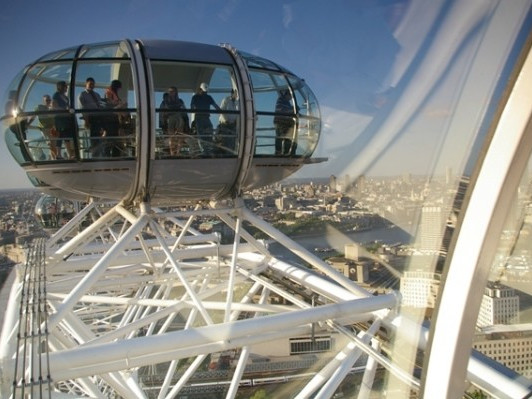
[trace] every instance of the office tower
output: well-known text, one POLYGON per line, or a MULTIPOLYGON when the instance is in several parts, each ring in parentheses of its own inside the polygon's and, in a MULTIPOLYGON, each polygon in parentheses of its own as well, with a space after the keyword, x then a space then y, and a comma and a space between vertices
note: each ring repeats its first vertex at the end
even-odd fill
POLYGON ((502 324, 519 324, 519 296, 516 294, 514 289, 503 285, 497 282, 490 282, 485 289, 477 322, 477 327, 480 328, 493 325, 502 324))

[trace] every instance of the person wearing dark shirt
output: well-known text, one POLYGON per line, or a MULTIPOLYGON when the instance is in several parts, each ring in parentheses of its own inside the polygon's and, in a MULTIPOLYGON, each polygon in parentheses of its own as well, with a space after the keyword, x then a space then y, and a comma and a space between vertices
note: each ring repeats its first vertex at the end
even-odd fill
MULTIPOLYGON (((84 112, 83 116, 85 127, 89 129, 90 135, 90 142, 91 152, 93 156, 101 156, 103 149, 101 136, 102 138, 104 130, 104 124, 102 118, 103 114, 95 112, 84 112)), ((84 110, 94 110, 102 108, 103 103, 100 95, 94 91, 95 83, 94 78, 90 77, 86 79, 85 88, 79 95, 78 100, 80 107, 84 110)))
POLYGON ((289 90, 281 90, 279 93, 278 99, 276 103, 274 122, 276 134, 275 149, 275 155, 282 156, 294 155, 297 144, 293 142, 294 132, 294 121, 293 117, 287 114, 294 114, 294 109, 290 101, 291 98, 289 90))
POLYGON ((169 136, 170 155, 174 156, 180 154, 185 139, 184 136, 188 129, 188 117, 185 111, 186 108, 183 101, 179 97, 178 92, 176 87, 173 86, 168 88, 167 93, 163 96, 163 100, 160 106, 161 112, 160 116, 164 134, 169 136))
POLYGON ((210 110, 211 106, 219 111, 221 110, 212 97, 208 93, 208 85, 205 83, 201 83, 199 90, 191 99, 191 110, 202 111, 205 112, 195 112, 194 122, 199 139, 206 144, 208 151, 212 150, 213 144, 213 126, 210 117, 210 110))
MULTIPOLYGON (((73 143, 76 127, 74 115, 70 113, 58 112, 55 116, 54 121, 56 130, 57 130, 59 139, 57 143, 58 154, 57 158, 61 159, 61 151, 62 141, 64 140, 67 153, 69 159, 75 159, 74 142, 73 143)), ((52 97, 52 107, 54 110, 61 111, 70 110, 70 106, 69 99, 66 94, 68 87, 66 81, 60 81, 56 83, 57 90, 52 97)))

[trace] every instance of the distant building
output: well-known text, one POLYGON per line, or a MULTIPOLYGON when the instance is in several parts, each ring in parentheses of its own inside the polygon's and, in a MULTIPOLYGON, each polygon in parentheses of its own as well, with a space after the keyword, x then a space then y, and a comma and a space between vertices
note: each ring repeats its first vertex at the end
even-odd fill
POLYGON ((2 245, 15 244, 16 238, 16 234, 14 230, 4 230, 0 231, 0 245, 2 245))
MULTIPOLYGON (((363 284, 369 283, 369 272, 370 266, 369 262, 359 262, 355 264, 356 274, 356 282, 363 284)), ((350 269, 350 276, 352 271, 352 270, 352 266, 350 269)))
POLYGON ((453 172, 451 167, 447 167, 445 171, 445 182, 447 186, 451 185, 454 181, 454 177, 453 172))
POLYGON ((515 324, 519 323, 519 298, 514 289, 495 282, 489 282, 486 288, 485 288, 477 321, 477 327, 481 328, 494 325, 503 324, 515 324))
POLYGON ((352 244, 346 244, 344 247, 345 254, 345 258, 351 260, 355 261, 359 261, 360 257, 360 251, 361 249, 360 245, 355 243, 350 243, 352 244))
POLYGON ((315 336, 301 336, 288 339, 284 338, 272 342, 258 343, 253 345, 251 349, 253 354, 270 358, 281 357, 287 357, 297 355, 301 355, 332 351, 337 349, 333 337, 329 334, 320 334, 317 332, 315 336))
POLYGON ((275 207, 275 201, 276 197, 272 195, 265 195, 263 199, 263 205, 266 207, 275 207))
POLYGON ((442 248, 442 243, 447 220, 444 218, 444 214, 441 207, 437 206, 426 206, 422 208, 419 238, 420 237, 419 249, 426 252, 435 253, 439 252, 442 248))
POLYGON ((532 378, 532 324, 500 325, 487 327, 475 334, 473 341, 473 348, 492 359, 519 373, 528 378, 532 378))
POLYGON ((367 188, 367 180, 365 175, 360 175, 359 177, 355 179, 354 186, 355 184, 355 189, 360 193, 364 192, 367 188))
POLYGON ((282 196, 280 197, 275 199, 275 205, 277 209, 282 210, 288 210, 294 207, 296 203, 296 202, 293 197, 289 196, 282 196))
POLYGON ((355 243, 351 244, 346 244, 344 247, 345 258, 347 261, 344 266, 342 270, 338 270, 342 273, 348 278, 361 284, 365 284, 369 282, 369 272, 372 262, 368 260, 364 260, 361 253, 364 249, 359 245, 355 243))
POLYGON ((406 271, 400 281, 400 290, 402 297, 402 304, 405 306, 409 306, 419 308, 434 308, 440 285, 441 279, 441 275, 438 273, 419 271, 406 271))
POLYGON ((337 189, 337 180, 336 176, 332 175, 331 175, 329 179, 329 187, 331 192, 335 192, 337 189))
POLYGON ((354 184, 354 183, 351 179, 350 175, 348 174, 347 173, 344 177, 344 188, 343 192, 346 193, 352 191, 354 184))

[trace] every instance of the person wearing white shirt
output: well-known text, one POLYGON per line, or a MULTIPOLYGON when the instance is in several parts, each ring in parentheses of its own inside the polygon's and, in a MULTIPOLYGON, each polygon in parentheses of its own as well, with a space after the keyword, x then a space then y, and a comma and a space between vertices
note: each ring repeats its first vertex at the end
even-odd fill
POLYGON ((223 99, 220 107, 222 111, 232 111, 227 113, 221 113, 219 118, 218 137, 216 141, 222 146, 224 150, 233 152, 235 150, 237 121, 239 116, 237 112, 239 109, 239 99, 237 89, 231 90, 231 94, 223 99))

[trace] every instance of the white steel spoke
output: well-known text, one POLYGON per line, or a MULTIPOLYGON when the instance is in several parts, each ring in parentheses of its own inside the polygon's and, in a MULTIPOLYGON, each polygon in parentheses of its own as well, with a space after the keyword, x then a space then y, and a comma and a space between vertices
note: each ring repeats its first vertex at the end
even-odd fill
MULTIPOLYGON (((419 386, 419 381, 392 361, 380 350, 387 345, 384 335, 376 334, 380 325, 393 333, 399 329, 406 340, 411 335, 421 350, 425 349, 427 332, 417 324, 397 315, 395 309, 401 299, 395 294, 372 295, 247 210, 239 199, 233 208, 211 204, 212 209, 198 205, 192 210, 166 212, 161 209, 150 209, 149 204, 127 207, 122 204, 106 207, 91 203, 81 211, 84 217, 74 218, 43 246, 50 256, 41 256, 47 267, 38 273, 45 273, 47 319, 42 321, 31 311, 22 325, 17 311, 32 281, 40 281, 35 271, 20 268, 6 312, 6 324, 2 330, 0 352, 3 367, 14 372, 3 376, 15 381, 17 395, 37 389, 25 381, 34 380, 43 361, 41 343, 29 332, 32 325, 48 331, 45 359, 52 371, 50 385, 41 389, 55 397, 106 397, 116 395, 126 398, 170 398, 208 388, 210 379, 217 380, 219 393, 229 399, 237 398, 240 391, 254 383, 288 384, 297 381, 296 398, 331 398, 343 382, 353 377, 359 380, 358 398, 369 398, 379 370, 385 370, 415 389, 419 386), (257 345, 308 338, 312 343, 319 334, 334 337, 335 347, 318 354, 320 361, 303 369, 261 380, 253 370, 257 345), (311 268, 280 260, 245 228, 246 222, 258 228, 309 264, 311 268), (193 226, 202 218, 216 218, 234 233, 230 244, 215 232, 203 233, 193 226), (91 215, 95 221, 83 229, 78 226, 91 215), (22 343, 17 332, 27 337, 22 343)), ((8 398, 12 384, 2 386, 2 394, 8 398)))

